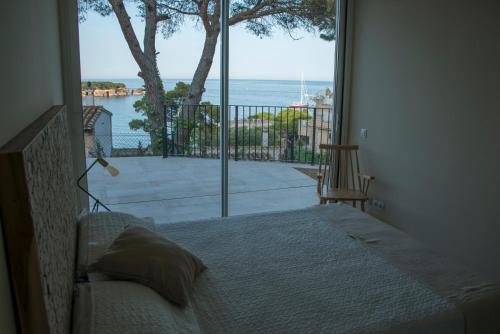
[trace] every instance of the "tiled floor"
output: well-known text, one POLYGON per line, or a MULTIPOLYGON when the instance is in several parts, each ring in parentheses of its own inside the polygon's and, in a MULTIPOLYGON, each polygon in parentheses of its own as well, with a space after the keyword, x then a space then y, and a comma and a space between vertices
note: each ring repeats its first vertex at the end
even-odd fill
MULTIPOLYGON (((220 216, 220 161, 211 159, 187 158, 170 157, 166 159, 159 157, 133 157, 129 158, 108 158, 109 162, 120 170, 118 177, 112 177, 97 164, 89 174, 89 190, 113 211, 127 212, 140 217, 153 217, 157 223, 166 223, 216 217, 220 216)), ((229 210, 232 215, 303 208, 319 203, 315 193, 315 181, 293 167, 314 168, 308 165, 274 162, 229 161, 229 210)))

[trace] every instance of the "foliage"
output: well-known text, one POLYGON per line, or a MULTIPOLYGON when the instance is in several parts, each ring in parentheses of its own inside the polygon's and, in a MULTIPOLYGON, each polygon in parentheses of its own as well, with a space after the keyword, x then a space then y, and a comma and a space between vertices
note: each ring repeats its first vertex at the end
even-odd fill
POLYGON ((87 88, 94 89, 109 89, 126 88, 126 85, 123 83, 116 83, 108 81, 87 81, 83 82, 82 80, 81 84, 81 88, 84 89, 89 89, 87 88))
MULTIPOLYGON (((274 28, 281 28, 290 33, 298 29, 303 29, 311 31, 315 28, 321 33, 321 37, 327 40, 333 40, 335 36, 335 28, 336 0, 290 0, 286 1, 278 0, 233 0, 231 4, 229 25, 233 25, 244 22, 246 29, 257 36, 269 36, 274 28)), ((200 23, 205 24, 220 14, 221 0, 206 0, 202 2, 197 0, 181 0, 177 1, 165 0, 155 0, 159 27, 165 38, 169 37, 179 30, 186 19, 192 19, 197 25, 200 23)), ((109 16, 113 11, 109 0, 78 0, 79 21, 84 21, 88 11, 92 10, 103 16, 109 16)), ((144 17, 146 12, 144 2, 139 0, 130 0, 129 3, 135 4, 139 10, 140 16, 144 17)))
POLYGON ((305 0, 306 8, 304 15, 310 21, 313 26, 315 26, 320 34, 320 38, 321 38, 327 41, 332 41, 336 39, 336 0, 305 0))
POLYGON ((166 105, 174 108, 178 108, 182 105, 182 101, 185 97, 189 91, 190 85, 183 82, 177 82, 173 90, 167 91, 165 94, 165 103, 166 105))
MULTIPOLYGON (((299 121, 304 120, 311 119, 307 109, 294 108, 288 108, 279 112, 275 118, 273 114, 266 112, 261 112, 250 116, 246 119, 264 119, 271 122, 264 122, 263 127, 257 126, 248 127, 248 125, 244 127, 241 121, 236 134, 236 128, 232 127, 229 130, 229 141, 230 145, 247 146, 259 146, 265 144, 263 141, 264 136, 267 136, 267 144, 270 146, 279 145, 282 138, 287 138, 291 141, 300 142, 298 139, 299 121)), ((212 143, 218 143, 218 119, 212 119, 199 118, 197 121, 188 123, 191 130, 190 143, 212 146, 212 143)), ((217 117, 219 109, 216 105, 213 109, 217 111, 217 117)), ((197 115, 203 115, 203 112, 198 111, 197 115)), ((186 122, 181 125, 187 127, 186 122)))
POLYGON ((290 129, 297 126, 300 120, 306 120, 311 118, 307 108, 286 108, 277 113, 275 117, 271 112, 259 112, 246 118, 252 120, 258 120, 262 119, 276 122, 278 128, 282 127, 284 129, 288 128, 290 129))
POLYGON ((236 128, 231 128, 229 132, 229 142, 233 147, 236 143, 240 146, 250 147, 255 146, 261 146, 263 142, 263 132, 261 128, 254 127, 250 128, 245 128, 243 131, 243 128, 238 128, 238 141, 236 141, 236 128))
MULTIPOLYGON (((174 89, 164 92, 164 97, 167 108, 167 120, 174 122, 173 131, 180 129, 185 129, 188 133, 188 141, 183 145, 185 151, 195 143, 199 142, 200 138, 200 131, 204 133, 207 132, 207 137, 201 140, 211 140, 215 142, 214 138, 218 135, 208 130, 209 128, 217 130, 219 119, 219 106, 214 106, 209 102, 203 102, 197 107, 193 118, 186 118, 181 116, 182 102, 189 90, 190 85, 183 82, 177 82, 174 89)), ((146 115, 153 109, 144 95, 142 98, 134 103, 134 108, 137 113, 141 114, 144 118, 140 119, 134 119, 128 123, 131 130, 142 130, 148 133, 153 131, 146 115)), ((152 143, 152 150, 157 153, 162 149, 162 141, 159 139, 152 143)), ((156 129, 159 138, 163 137, 162 130, 156 129)))
POLYGON ((276 116, 275 121, 277 124, 277 128, 280 129, 281 134, 284 130, 288 136, 296 136, 298 132, 298 128, 300 120, 304 120, 311 119, 311 115, 309 113, 307 108, 288 108, 279 112, 276 116))
POLYGON ((255 114, 248 117, 249 120, 263 119, 266 120, 273 120, 274 117, 273 114, 272 114, 268 112, 259 112, 255 114))
POLYGON ((317 163, 321 160, 320 159, 321 156, 319 152, 315 150, 314 152, 309 148, 303 147, 299 145, 294 145, 293 155, 291 149, 288 153, 288 156, 285 157, 286 160, 294 161, 309 162, 313 162, 317 163))
POLYGON ((183 152, 189 152, 190 149, 201 145, 203 149, 207 148, 204 146, 216 147, 219 139, 219 120, 220 110, 219 106, 212 105, 210 102, 202 102, 198 107, 197 105, 193 118, 187 118, 182 116, 181 111, 182 107, 180 105, 173 120, 174 124, 173 129, 174 131, 173 136, 178 135, 174 132, 180 129, 184 129, 187 133, 186 140, 180 149, 183 152))
MULTIPOLYGON (((153 109, 146 96, 143 96, 141 99, 136 101, 133 106, 136 112, 141 114, 145 118, 141 119, 134 119, 129 122, 129 127, 133 130, 142 130, 149 133, 152 129, 151 125, 148 119, 147 115, 153 111, 153 109)), ((182 100, 186 95, 189 89, 189 85, 183 82, 177 82, 173 90, 168 91, 164 92, 164 99, 167 107, 176 110, 182 105, 182 100)))
POLYGON ((99 139, 96 139, 95 142, 94 153, 96 158, 104 158, 105 156, 104 148, 99 139))
POLYGON ((136 131, 141 130, 147 133, 153 133, 157 135, 152 138, 151 146, 152 154, 157 154, 161 152, 163 143, 162 138, 162 128, 153 129, 149 120, 148 114, 152 113, 153 109, 146 96, 143 96, 141 99, 136 101, 133 106, 136 112, 141 114, 145 118, 141 119, 132 119, 129 124, 130 129, 136 131))
MULTIPOLYGON (((292 34, 296 30, 301 29, 312 31, 316 29, 328 37, 332 36, 335 26, 335 0, 290 0, 286 1, 278 0, 233 0, 231 3, 229 25, 243 24, 248 31, 260 37, 270 36, 274 28, 280 28, 292 34)), ((202 23, 205 28, 213 29, 212 22, 220 13, 221 0, 205 0, 206 6, 200 6, 200 2, 196 0, 173 1, 163 0, 157 0, 158 7, 164 9, 171 18, 163 23, 162 31, 167 38, 177 31, 187 18, 198 24, 202 23)))

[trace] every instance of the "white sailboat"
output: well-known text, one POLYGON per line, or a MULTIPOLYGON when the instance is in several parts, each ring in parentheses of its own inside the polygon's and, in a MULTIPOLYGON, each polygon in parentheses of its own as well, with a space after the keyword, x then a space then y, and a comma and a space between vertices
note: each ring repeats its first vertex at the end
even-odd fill
POLYGON ((291 102, 293 103, 288 107, 295 108, 306 108, 309 106, 307 100, 309 99, 309 95, 307 91, 307 87, 305 84, 304 75, 302 71, 301 76, 301 92, 300 101, 291 102))

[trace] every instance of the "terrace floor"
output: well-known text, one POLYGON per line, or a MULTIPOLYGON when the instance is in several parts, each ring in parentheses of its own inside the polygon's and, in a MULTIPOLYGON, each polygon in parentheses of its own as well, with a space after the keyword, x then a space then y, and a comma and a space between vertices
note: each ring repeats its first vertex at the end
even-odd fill
MULTIPOLYGON (((153 217, 157 223, 169 223, 190 220, 220 217, 220 160, 193 158, 171 157, 164 159, 160 157, 125 157, 106 159, 121 171, 117 177, 112 177, 97 164, 89 174, 89 191, 113 211, 127 212, 140 217, 153 217)), ((313 168, 309 165, 274 162, 244 161, 229 161, 229 215, 235 215, 304 208, 319 203, 315 193, 315 180, 295 169, 294 167, 313 168)))

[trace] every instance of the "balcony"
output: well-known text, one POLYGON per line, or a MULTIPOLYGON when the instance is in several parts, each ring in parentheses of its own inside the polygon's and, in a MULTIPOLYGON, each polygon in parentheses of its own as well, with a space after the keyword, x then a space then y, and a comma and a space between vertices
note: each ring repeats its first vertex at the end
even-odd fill
MULTIPOLYGON (((182 157, 172 157, 166 158, 150 156, 151 157, 136 157, 106 158, 109 162, 120 170, 120 175, 112 177, 98 165, 90 171, 88 179, 90 191, 113 211, 127 212, 140 217, 153 217, 158 223, 170 223, 180 221, 210 218, 220 216, 220 160, 182 157)), ((298 209, 318 204, 318 199, 315 193, 315 180, 301 172, 296 168, 311 168, 310 165, 291 163, 279 163, 252 161, 229 161, 229 195, 230 215, 298 209)), ((93 161, 89 158, 88 163, 93 161)))
MULTIPOLYGON (((219 140, 220 134, 219 107, 215 105, 200 105, 185 107, 165 107, 164 126, 155 136, 141 131, 109 134, 97 131, 86 138, 89 164, 95 156, 103 156, 120 170, 119 176, 112 178, 102 169, 94 168, 88 176, 90 191, 112 210, 126 212, 143 217, 153 217, 157 222, 167 223, 220 216, 220 163, 219 140)), ((247 214, 260 212, 299 209, 319 203, 315 192, 315 179, 301 171, 311 172, 319 160, 319 145, 329 143, 332 129, 329 108, 262 106, 230 106, 229 141, 230 162, 229 169, 229 187, 230 215, 247 214)))

